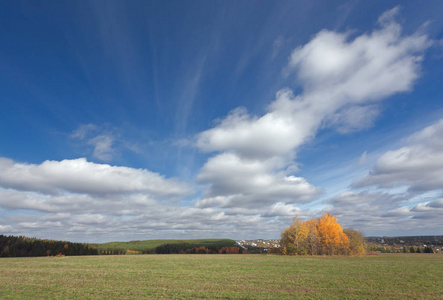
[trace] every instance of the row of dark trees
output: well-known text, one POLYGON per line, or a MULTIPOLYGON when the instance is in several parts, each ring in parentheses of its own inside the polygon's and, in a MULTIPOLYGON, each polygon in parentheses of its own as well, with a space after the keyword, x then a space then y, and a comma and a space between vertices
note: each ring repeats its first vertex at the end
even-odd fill
POLYGON ((392 253, 435 253, 433 248, 431 246, 421 247, 412 247, 414 246, 408 247, 404 247, 401 249, 397 249, 390 247, 388 247, 374 246, 373 245, 367 248, 371 252, 392 253))
POLYGON ((187 243, 172 243, 170 244, 164 244, 153 248, 142 250, 102 250, 98 253, 101 255, 113 255, 136 254, 249 254, 249 252, 242 249, 242 248, 236 246, 228 247, 230 246, 214 245, 199 245, 187 243))
POLYGON ((221 246, 223 247, 213 245, 207 246, 198 246, 190 244, 182 243, 184 244, 167 244, 159 246, 155 248, 155 253, 160 254, 243 254, 243 249, 239 247, 233 246, 235 247, 229 247, 221 246))
POLYGON ((0 257, 20 257, 43 256, 49 256, 64 255, 68 256, 83 255, 97 255, 98 253, 97 249, 91 247, 86 244, 60 241, 44 240, 33 238, 29 238, 21 236, 10 236, 0 235, 0 257))
POLYGON ((116 249, 98 250, 94 247, 87 244, 67 242, 63 241, 45 240, 20 236, 12 236, 0 235, 0 257, 21 257, 44 256, 51 256, 64 255, 68 256, 83 255, 113 255, 136 254, 242 254, 245 250, 235 246, 231 247, 226 246, 226 243, 222 243, 209 245, 205 245, 189 243, 174 243, 161 245, 157 247, 143 250, 128 250, 116 249))
MULTIPOLYGON (((410 247, 409 249, 409 253, 434 253, 434 251, 431 246, 427 246, 423 248, 417 247, 418 248, 410 247)), ((404 247, 403 250, 403 252, 407 252, 406 247, 404 247)))

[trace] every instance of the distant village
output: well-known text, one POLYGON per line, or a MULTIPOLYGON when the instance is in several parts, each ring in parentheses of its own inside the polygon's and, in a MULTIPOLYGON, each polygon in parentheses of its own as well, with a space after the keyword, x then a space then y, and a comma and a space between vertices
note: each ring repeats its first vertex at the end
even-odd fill
POLYGON ((239 246, 244 250, 248 251, 252 253, 263 252, 265 253, 269 252, 278 251, 278 250, 280 246, 280 241, 279 239, 267 240, 259 239, 255 239, 257 240, 237 240, 236 243, 239 246))
POLYGON ((384 252, 383 250, 394 252, 405 252, 405 250, 409 250, 411 247, 417 249, 431 248, 433 251, 435 253, 443 251, 443 236, 405 236, 401 237, 367 237, 366 239, 368 243, 370 248, 384 252))
MULTIPOLYGON (((369 251, 390 252, 410 252, 410 248, 419 249, 431 248, 434 253, 443 252, 443 236, 405 236, 403 237, 368 237, 366 238, 368 249, 369 251)), ((267 240, 261 239, 257 239, 253 240, 237 240, 236 244, 244 250, 254 253, 260 253, 277 252, 280 246, 280 240, 278 239, 267 240)))

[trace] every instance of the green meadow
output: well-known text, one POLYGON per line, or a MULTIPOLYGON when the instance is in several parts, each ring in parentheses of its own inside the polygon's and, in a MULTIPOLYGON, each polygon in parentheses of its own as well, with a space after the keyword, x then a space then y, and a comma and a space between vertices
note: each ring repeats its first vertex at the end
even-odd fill
POLYGON ((0 258, 0 299, 144 299, 148 298, 163 299, 257 299, 332 298, 359 299, 390 298, 443 299, 443 254, 381 254, 358 257, 338 257, 259 255, 141 255, 11 258, 0 258))

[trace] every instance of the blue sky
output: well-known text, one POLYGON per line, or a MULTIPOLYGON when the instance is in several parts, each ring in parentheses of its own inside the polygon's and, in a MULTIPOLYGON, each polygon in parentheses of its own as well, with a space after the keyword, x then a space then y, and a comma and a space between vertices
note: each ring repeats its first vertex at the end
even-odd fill
POLYGON ((441 1, 205 1, 3 1, 0 7, 0 233, 77 241, 105 241, 164 238, 190 238, 223 237, 236 239, 277 238, 295 215, 303 219, 318 217, 325 211, 335 214, 344 227, 353 227, 368 235, 425 235, 442 234, 443 226, 443 26, 441 1))

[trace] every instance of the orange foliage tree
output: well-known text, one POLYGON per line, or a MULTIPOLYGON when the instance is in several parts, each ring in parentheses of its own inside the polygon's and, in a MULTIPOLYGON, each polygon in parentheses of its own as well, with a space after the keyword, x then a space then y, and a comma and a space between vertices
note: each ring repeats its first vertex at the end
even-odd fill
POLYGON ((291 225, 282 232, 281 237, 281 253, 291 255, 357 255, 364 254, 364 238, 359 232, 352 230, 344 231, 340 223, 337 222, 337 218, 331 214, 325 212, 321 218, 308 220, 304 222, 297 218, 294 219, 291 225), (348 237, 347 232, 350 236, 348 237))
POLYGON ((218 252, 218 254, 239 254, 240 252, 240 248, 236 247, 225 247, 221 248, 218 252))
POLYGON ((319 249, 318 254, 323 255, 334 255, 339 254, 341 255, 348 254, 349 250, 349 239, 343 231, 341 224, 337 223, 337 218, 331 214, 325 213, 318 221, 317 226, 319 241, 319 249))

